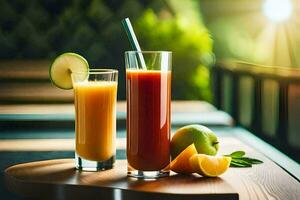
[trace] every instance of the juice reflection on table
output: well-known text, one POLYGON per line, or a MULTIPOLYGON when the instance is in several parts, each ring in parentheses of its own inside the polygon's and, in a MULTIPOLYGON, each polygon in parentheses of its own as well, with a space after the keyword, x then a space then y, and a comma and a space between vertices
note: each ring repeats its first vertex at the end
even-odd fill
POLYGON ((147 171, 151 171, 160 170, 166 167, 170 161, 170 110, 171 88, 171 71, 149 70, 135 70, 127 69, 126 73, 127 89, 127 146, 127 157, 130 167, 138 170, 147 171))

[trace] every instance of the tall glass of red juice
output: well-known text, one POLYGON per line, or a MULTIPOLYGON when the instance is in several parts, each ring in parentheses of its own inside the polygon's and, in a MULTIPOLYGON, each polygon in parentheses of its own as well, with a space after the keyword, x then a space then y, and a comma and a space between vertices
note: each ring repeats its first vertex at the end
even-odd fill
POLYGON ((139 178, 157 178, 169 175, 168 166, 170 162, 170 120, 171 82, 171 52, 163 51, 128 51, 125 53, 126 75, 127 105, 127 149, 128 171, 128 176, 139 178))

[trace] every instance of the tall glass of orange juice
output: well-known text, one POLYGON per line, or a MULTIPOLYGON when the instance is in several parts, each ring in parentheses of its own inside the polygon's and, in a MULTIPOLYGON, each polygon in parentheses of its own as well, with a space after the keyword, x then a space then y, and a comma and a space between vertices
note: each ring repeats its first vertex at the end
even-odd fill
POLYGON ((117 85, 118 71, 110 69, 89 69, 88 75, 84 80, 83 76, 83 72, 78 72, 72 73, 72 78, 74 90, 75 104, 75 123, 76 141, 75 156, 76 168, 80 170, 91 171, 105 170, 113 167, 115 158, 116 122, 117 85))

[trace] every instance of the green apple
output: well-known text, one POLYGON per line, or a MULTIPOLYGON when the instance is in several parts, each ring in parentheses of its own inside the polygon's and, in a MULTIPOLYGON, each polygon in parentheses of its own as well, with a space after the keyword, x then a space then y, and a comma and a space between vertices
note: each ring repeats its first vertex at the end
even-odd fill
POLYGON ((183 150, 191 144, 194 143, 195 146, 199 154, 216 155, 219 147, 218 142, 219 144, 218 139, 216 135, 208 128, 204 126, 195 124, 196 125, 191 125, 185 126, 177 130, 172 138, 171 143, 171 153, 172 159, 176 158, 176 156, 180 154, 183 150))

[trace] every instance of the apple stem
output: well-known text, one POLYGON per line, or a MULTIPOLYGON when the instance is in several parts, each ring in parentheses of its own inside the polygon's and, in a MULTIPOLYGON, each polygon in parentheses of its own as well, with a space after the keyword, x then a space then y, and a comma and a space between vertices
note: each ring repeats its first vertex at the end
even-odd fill
POLYGON ((214 144, 213 145, 220 143, 217 141, 212 143, 214 144))

